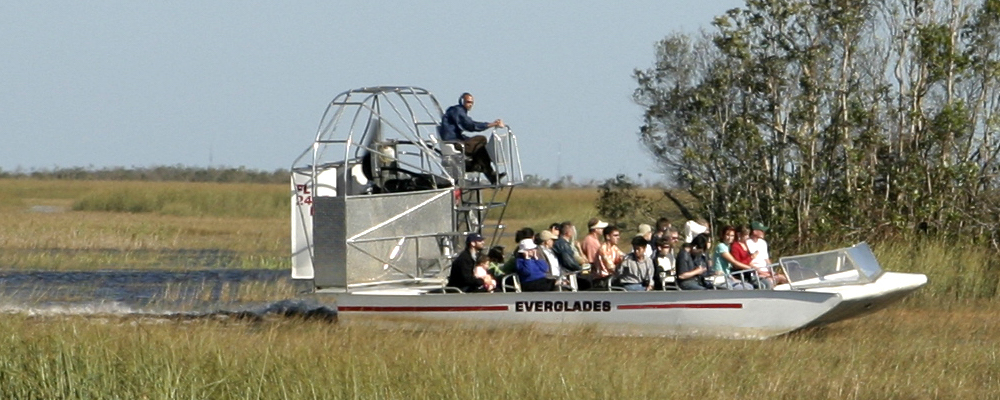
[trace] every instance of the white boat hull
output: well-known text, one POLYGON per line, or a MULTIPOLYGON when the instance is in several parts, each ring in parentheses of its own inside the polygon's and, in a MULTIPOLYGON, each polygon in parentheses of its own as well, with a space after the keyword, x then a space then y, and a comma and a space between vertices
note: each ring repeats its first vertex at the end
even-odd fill
POLYGON ((826 293, 835 293, 842 298, 841 303, 817 320, 812 322, 809 326, 822 325, 860 316, 879 310, 907 296, 927 283, 926 275, 921 274, 886 272, 875 282, 863 285, 849 285, 829 288, 815 289, 808 289, 812 291, 822 291, 826 293))
POLYGON ((657 336, 701 336, 735 338, 768 338, 808 327, 831 323, 871 312, 899 299, 926 283, 925 275, 888 273, 878 281, 870 284, 808 290, 696 291, 620 292, 597 291, 471 294, 430 294, 418 289, 399 288, 391 290, 340 292, 317 291, 316 296, 335 299, 339 318, 352 321, 383 317, 434 322, 441 321, 466 322, 485 327, 510 326, 514 324, 527 324, 542 328, 587 328, 607 334, 657 336))
POLYGON ((765 338, 786 333, 810 324, 838 305, 842 300, 837 294, 771 291, 635 292, 599 292, 496 293, 492 294, 388 294, 330 293, 336 300, 339 318, 401 317, 437 321, 464 321, 499 326, 514 324, 548 325, 588 327, 610 334, 680 336, 710 336, 736 338, 765 338))

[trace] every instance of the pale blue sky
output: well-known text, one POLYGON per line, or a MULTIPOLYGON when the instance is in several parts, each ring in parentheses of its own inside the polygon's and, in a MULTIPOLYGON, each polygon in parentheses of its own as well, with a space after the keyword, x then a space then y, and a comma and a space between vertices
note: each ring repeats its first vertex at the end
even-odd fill
POLYGON ((714 1, 649 0, 628 2, 592 1, 406 2, 384 1, 309 1, 287 2, 223 1, 0 1, 0 161, 2 170, 54 168, 177 165, 222 166, 270 170, 288 167, 310 143, 327 103, 339 92, 364 86, 407 85, 423 87, 434 93, 446 108, 464 91, 472 92, 478 101, 470 116, 483 122, 502 117, 518 135, 524 171, 548 178, 572 174, 577 181, 609 178, 619 173, 656 172, 654 162, 636 140, 643 110, 631 101, 633 68, 646 68, 654 62, 654 43, 671 33, 710 29, 711 18, 744 3, 736 0, 714 1))

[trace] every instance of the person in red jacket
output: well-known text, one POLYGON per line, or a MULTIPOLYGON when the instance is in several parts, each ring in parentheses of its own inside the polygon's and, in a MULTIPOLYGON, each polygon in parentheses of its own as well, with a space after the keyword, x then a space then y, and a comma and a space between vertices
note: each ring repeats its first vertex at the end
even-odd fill
MULTIPOLYGON (((750 234, 749 228, 744 226, 739 228, 736 232, 736 238, 730 246, 729 253, 739 264, 748 265, 751 263, 753 257, 750 253, 746 242, 749 238, 750 234)), ((740 279, 746 282, 753 282, 753 280, 749 274, 740 274, 740 279)))

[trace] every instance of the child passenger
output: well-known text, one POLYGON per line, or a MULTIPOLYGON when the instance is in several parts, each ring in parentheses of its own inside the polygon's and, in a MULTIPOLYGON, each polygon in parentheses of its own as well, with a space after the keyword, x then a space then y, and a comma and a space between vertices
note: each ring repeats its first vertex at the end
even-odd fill
POLYGON ((473 273, 475 277, 484 280, 483 288, 488 292, 493 292, 496 287, 496 282, 492 275, 489 272, 490 258, 487 254, 482 254, 477 258, 473 273))

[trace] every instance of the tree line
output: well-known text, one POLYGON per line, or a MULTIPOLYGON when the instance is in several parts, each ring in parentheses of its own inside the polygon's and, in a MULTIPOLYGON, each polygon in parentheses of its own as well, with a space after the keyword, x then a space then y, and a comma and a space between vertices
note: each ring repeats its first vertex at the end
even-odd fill
POLYGON ((654 66, 633 71, 638 85, 633 99, 646 110, 639 138, 677 185, 686 190, 701 204, 700 212, 718 224, 759 220, 802 242, 824 236, 862 241, 915 232, 988 241, 996 245, 1000 236, 1000 201, 997 196, 1000 146, 1000 0, 747 0, 745 5, 714 18, 712 29, 695 35, 671 34, 656 45, 654 66))
POLYGON ((286 169, 277 169, 273 171, 265 171, 249 169, 242 167, 193 167, 178 165, 171 166, 133 167, 129 168, 121 167, 112 167, 99 169, 78 167, 43 169, 27 171, 0 171, 0 179, 49 179, 72 180, 130 180, 153 181, 207 182, 230 183, 274 183, 289 184, 290 171, 286 169))

